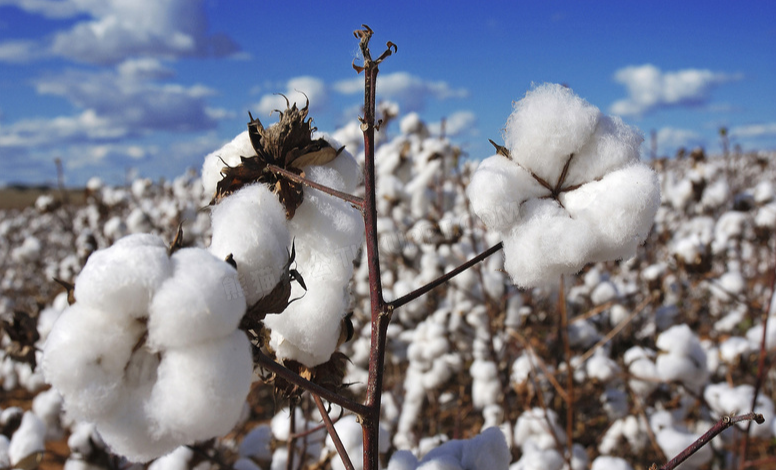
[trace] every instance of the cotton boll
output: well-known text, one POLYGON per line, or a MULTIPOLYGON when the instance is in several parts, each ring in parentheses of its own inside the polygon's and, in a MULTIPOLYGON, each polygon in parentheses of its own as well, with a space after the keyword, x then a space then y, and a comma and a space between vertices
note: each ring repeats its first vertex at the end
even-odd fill
POLYGON ((556 439, 561 442, 565 442, 566 438, 565 432, 557 423, 558 418, 556 413, 550 409, 544 410, 537 407, 523 412, 516 422, 514 433, 514 442, 519 446, 523 447, 530 444, 536 448, 544 450, 554 448, 556 444, 556 439))
POLYGON ((251 346, 243 331, 236 331, 227 337, 179 349, 170 349, 164 354, 157 373, 158 377, 146 407, 147 411, 156 424, 151 431, 154 436, 172 436, 184 442, 193 442, 228 433, 240 417, 243 402, 249 391, 253 371, 251 346))
POLYGON ((505 146, 510 149, 512 159, 552 184, 556 182, 569 155, 578 152, 593 134, 600 118, 599 110, 574 94, 570 89, 556 84, 543 84, 529 91, 523 99, 515 103, 513 112, 508 119, 504 134, 505 146))
POLYGON ((607 357, 603 349, 599 348, 588 360, 585 365, 587 374, 589 377, 600 381, 606 383, 616 377, 620 372, 620 367, 611 358, 607 357))
POLYGON ((236 279, 237 273, 233 267, 204 250, 195 248, 187 248, 177 251, 172 257, 172 276, 163 283, 156 293, 149 308, 148 337, 149 347, 159 350, 199 343, 211 339, 222 338, 230 335, 238 326, 246 308, 244 297, 236 279))
POLYGON ((256 184, 244 188, 226 198, 213 208, 212 215, 213 236, 209 250, 217 257, 223 259, 232 254, 237 264, 240 282, 248 305, 253 305, 272 290, 278 283, 288 260, 288 251, 291 245, 291 237, 287 228, 285 211, 276 196, 262 184, 256 184))
POLYGON ((682 324, 672 327, 660 334, 655 345, 665 354, 659 354, 656 361, 657 372, 664 381, 678 381, 698 392, 708 379, 709 375, 706 355, 698 339, 686 324, 682 324))
POLYGON ((708 208, 714 209, 720 207, 730 199, 731 191, 726 179, 720 179, 707 186, 703 192, 703 195, 701 199, 701 204, 708 208))
POLYGON ((514 227, 510 233, 504 237, 505 268, 518 286, 525 287, 558 282, 561 274, 579 271, 587 262, 585 255, 595 243, 593 236, 585 222, 569 218, 567 212, 552 201, 533 199, 523 205, 523 222, 514 227))
POLYGON ((64 396, 66 410, 75 417, 90 420, 99 419, 114 408, 120 397, 124 369, 129 361, 133 348, 143 333, 141 324, 130 319, 115 318, 77 303, 63 312, 49 336, 45 347, 42 366, 46 379, 64 396))
POLYGON ((615 457, 606 455, 601 455, 595 459, 592 463, 591 470, 633 470, 633 467, 625 460, 619 457, 615 457))
POLYGON ((629 165, 639 160, 640 153, 639 149, 644 139, 638 130, 625 124, 620 117, 613 117, 601 116, 593 135, 574 157, 569 167, 566 182, 568 186, 579 184, 599 178, 610 172, 629 165))
POLYGON ((552 448, 548 449, 543 449, 533 448, 529 451, 525 452, 517 462, 510 466, 510 470, 560 470, 564 467, 565 459, 558 451, 552 448))
POLYGON ((11 257, 13 261, 19 264, 30 263, 37 261, 41 255, 42 245, 39 239, 35 237, 27 237, 21 245, 13 249, 11 253, 11 257))
POLYGON ((417 459, 409 450, 398 450, 392 454, 391 458, 388 464, 387 470, 416 470, 418 463, 417 459))
POLYGON ((733 364, 737 362, 743 354, 746 354, 752 350, 752 344, 745 338, 737 336, 731 336, 720 344, 719 349, 720 358, 727 363, 733 364))
MULTIPOLYGON (((0 468, 11 468, 11 462, 10 458, 8 454, 8 450, 10 445, 10 442, 6 436, 0 434, 0 468)), ((411 468, 414 470, 414 467, 411 468)), ((389 469, 391 468, 389 465, 389 469)))
POLYGON ((270 426, 266 425, 259 425, 254 428, 247 434, 243 438, 239 447, 239 455, 242 457, 248 457, 263 461, 270 461, 272 457, 271 443, 272 439, 272 431, 270 426))
POLYGON ((593 231, 596 242, 589 256, 596 262, 633 256, 638 245, 644 241, 653 223, 655 215, 660 204, 659 184, 656 173, 640 163, 609 173, 600 180, 586 184, 576 190, 565 193, 559 198, 571 216, 588 222, 589 229, 593 231))
MULTIPOLYGON (((751 350, 759 350, 762 342, 763 334, 763 324, 758 324, 748 330, 746 334, 746 338, 750 343, 751 350)), ((767 325, 767 330, 765 336, 765 346, 768 352, 776 347, 776 321, 770 320, 767 325)), ((771 318, 773 318, 772 314, 771 318)))
POLYGON ((496 364, 490 361, 475 360, 470 367, 470 373, 474 379, 472 385, 472 401, 474 409, 482 409, 489 405, 493 405, 497 403, 501 394, 501 385, 498 379, 498 370, 496 364))
POLYGON ((46 427, 43 421, 31 412, 25 412, 22 418, 20 425, 11 438, 8 450, 8 456, 11 463, 14 467, 28 457, 39 452, 44 452, 45 448, 45 441, 46 427))
MULTIPOLYGON (((743 411, 751 409, 752 402, 754 395, 754 387, 748 384, 732 387, 726 383, 709 384, 704 391, 704 398, 718 417, 734 415, 743 411)), ((771 399, 760 394, 753 411, 763 415, 766 423, 772 422, 774 415, 774 405, 771 399)), ((753 436, 767 439, 773 436, 769 426, 752 424, 749 431, 753 436)), ((737 423, 740 429, 745 430, 748 426, 747 422, 737 423)))
POLYGON ((527 199, 540 197, 547 192, 525 169, 499 154, 482 161, 473 176, 467 190, 474 212, 490 229, 501 232, 505 232, 517 222, 520 214, 520 204, 527 199))
POLYGON ((759 204, 767 203, 773 200, 776 195, 776 189, 773 182, 768 180, 764 180, 759 182, 754 189, 753 194, 754 201, 759 204))
POLYGON ((189 470, 189 464, 195 452, 190 448, 182 445, 170 453, 157 459, 148 466, 148 470, 189 470))
POLYGON ((763 206, 759 208, 755 216, 754 222, 757 227, 769 229, 776 229, 776 203, 772 203, 763 206))
POLYGON ((204 161, 202 171, 202 184, 205 194, 211 196, 215 194, 216 188, 218 183, 222 178, 221 171, 225 166, 234 167, 241 163, 240 157, 251 157, 256 155, 246 130, 237 136, 231 141, 219 149, 207 155, 204 161))
POLYGON ((104 226, 103 231, 106 237, 112 240, 116 240, 125 236, 128 232, 127 226, 121 218, 117 216, 114 216, 107 221, 104 226))
POLYGON ((47 432, 47 438, 55 439, 61 437, 62 431, 60 423, 60 414, 62 411, 62 399, 58 391, 52 388, 36 395, 32 403, 32 412, 41 419, 46 426, 47 432))
POLYGON ((616 287, 613 283, 607 281, 601 283, 595 288, 591 294, 591 301, 596 305, 600 305, 615 299, 619 296, 616 287))
POLYGON ((76 280, 75 297, 79 304, 103 311, 110 312, 116 317, 127 316, 138 318, 145 316, 150 301, 156 290, 171 273, 171 269, 166 247, 159 237, 138 234, 124 237, 109 248, 97 251, 92 254, 76 280))

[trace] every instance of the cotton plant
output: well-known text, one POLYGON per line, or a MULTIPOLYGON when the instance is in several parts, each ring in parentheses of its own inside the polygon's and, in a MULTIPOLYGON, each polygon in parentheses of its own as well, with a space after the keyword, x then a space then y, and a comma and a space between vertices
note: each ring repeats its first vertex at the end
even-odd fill
POLYGON ((654 172, 639 161, 639 147, 643 139, 639 133, 616 117, 604 116, 598 109, 577 96, 569 89, 560 85, 544 84, 529 91, 523 99, 517 102, 504 131, 505 147, 497 146, 498 154, 482 161, 467 190, 474 210, 487 226, 503 235, 505 267, 517 285, 527 287, 554 282, 562 274, 578 272, 586 263, 631 257, 650 231, 660 200, 658 179, 654 172))

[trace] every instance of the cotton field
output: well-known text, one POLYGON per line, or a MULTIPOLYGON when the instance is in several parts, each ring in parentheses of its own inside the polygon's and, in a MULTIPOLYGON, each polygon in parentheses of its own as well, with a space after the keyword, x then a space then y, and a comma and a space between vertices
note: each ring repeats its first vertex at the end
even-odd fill
MULTIPOLYGON (((568 193, 551 192, 575 218, 564 218, 545 208, 541 188, 505 161, 502 148, 485 161, 466 154, 443 136, 432 135, 418 115, 410 114, 382 127, 376 151, 378 235, 383 293, 387 301, 398 299, 502 241, 505 249, 394 312, 388 331, 380 441, 381 462, 386 469, 639 470, 674 457, 724 416, 756 411, 766 419, 762 425, 745 422, 728 429, 679 467, 686 470, 736 468, 743 457, 761 470, 776 466, 776 375, 768 366, 776 350, 776 302, 772 296, 776 250, 776 154, 764 152, 707 157, 700 148, 683 158, 657 160, 625 168, 625 162, 638 160, 639 136, 615 117, 579 131, 577 146, 603 152, 615 136, 628 144, 622 161, 603 158, 568 176, 572 183, 591 182, 592 190, 615 197, 615 204, 585 206, 568 193), (618 211, 631 218, 620 225, 611 218, 618 211), (593 260, 627 256, 624 260, 587 263, 588 254, 593 260), (521 230, 519 218, 532 219, 521 230)), ((304 393, 290 408, 270 374, 258 367, 251 373, 249 346, 238 329, 253 276, 263 266, 291 266, 297 275, 285 313, 267 316, 268 342, 279 357, 313 367, 327 362, 335 349, 345 355, 342 395, 364 399, 370 347, 369 284, 361 221, 357 209, 314 190, 306 192, 293 220, 286 220, 284 207, 264 187, 248 186, 209 209, 223 165, 234 166, 252 145, 246 132, 216 153, 203 148, 203 169, 162 183, 140 178, 123 187, 109 187, 96 178, 89 181, 85 205, 64 204, 56 193, 39 198, 34 207, 3 211, 0 223, 0 315, 3 320, 0 410, 0 468, 129 469, 221 469, 344 468, 311 397, 304 393), (229 321, 225 324, 190 315, 200 301, 229 321), (352 312, 353 339, 337 338, 343 312, 352 312), (89 323, 89 316, 107 310, 121 320, 89 323), (153 353, 129 362, 139 343, 149 344, 153 353), (233 305, 218 302, 227 287, 241 301, 233 305), (238 260, 235 270, 217 261, 231 254, 238 260), (71 351, 97 351, 97 364, 71 351), (70 307, 66 287, 74 284, 77 303, 70 307), (179 250, 168 256, 180 225, 179 250), (255 244, 232 248, 251 236, 255 244), (315 310, 316 324, 303 315, 315 310), (262 202, 249 207, 239 200, 262 202)), ((342 153, 335 161, 305 172, 309 179, 350 194, 363 195, 363 185, 354 185, 364 160, 362 133, 355 122, 321 139, 342 153)), ((355 416, 332 404, 329 414, 356 468, 361 467, 362 430, 355 416)), ((505 143, 536 132, 518 114, 509 120, 505 143)), ((533 100, 571 100, 561 88, 534 91, 533 100)), ((526 146, 524 155, 511 154, 537 175, 545 171, 526 146)), ((285 273, 268 270, 265 288, 275 286, 285 273)), ((586 103, 573 101, 579 113, 594 115, 586 103)), ((537 149, 555 145, 538 140, 537 149)))

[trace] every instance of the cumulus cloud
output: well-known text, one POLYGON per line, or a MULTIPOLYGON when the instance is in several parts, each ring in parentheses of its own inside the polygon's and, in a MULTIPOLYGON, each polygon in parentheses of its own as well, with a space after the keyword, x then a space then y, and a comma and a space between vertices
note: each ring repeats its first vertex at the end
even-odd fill
POLYGON ((696 106, 705 104, 710 98, 711 91, 721 84, 741 79, 741 74, 729 74, 702 69, 687 69, 671 72, 664 72, 652 64, 646 64, 639 66, 628 66, 617 71, 614 76, 615 81, 625 86, 628 92, 628 97, 612 104, 610 111, 615 114, 622 115, 643 115, 662 108, 680 106, 696 106))
MULTIPOLYGON (((422 110, 429 98, 444 100, 456 98, 464 98, 468 96, 468 90, 461 88, 453 88, 447 82, 426 80, 405 72, 396 72, 391 74, 381 75, 379 81, 379 92, 381 97, 395 101, 399 104, 402 110, 408 112, 422 110)), ((363 93, 363 76, 334 83, 333 87, 335 91, 345 95, 363 93)))
MULTIPOLYGON (((475 114, 470 111, 457 111, 445 119, 444 124, 444 131, 446 136, 451 137, 455 137, 465 135, 476 135, 476 129, 477 119, 475 114)), ((428 124, 429 131, 433 134, 438 135, 442 134, 442 122, 437 122, 428 124)))
POLYGON ((96 143, 161 131, 178 132, 203 131, 215 128, 219 119, 229 116, 225 111, 208 107, 206 99, 213 91, 201 85, 187 87, 171 84, 162 84, 137 77, 151 70, 157 75, 161 69, 150 63, 141 68, 136 64, 129 66, 125 63, 113 71, 100 72, 68 71, 60 75, 38 80, 35 85, 38 94, 58 96, 68 100, 80 111, 74 115, 43 119, 25 119, 0 128, 0 148, 40 146, 49 146, 92 141, 96 143))
POLYGON ((657 144, 661 152, 666 153, 667 151, 676 149, 681 147, 690 148, 700 145, 704 143, 704 138, 699 134, 691 130, 668 127, 663 127, 657 131, 657 144))
POLYGON ((0 60, 16 61, 40 49, 47 49, 49 53, 81 62, 100 64, 116 64, 130 57, 158 57, 165 58, 188 57, 228 56, 239 51, 236 43, 225 34, 208 34, 203 0, 137 0, 130 2, 123 0, 94 1, 90 0, 0 0, 0 5, 13 5, 31 13, 58 19, 87 17, 77 22, 70 29, 57 32, 44 43, 33 43, 22 41, 0 43, 0 60))
POLYGON ((731 136, 742 138, 755 138, 776 136, 776 122, 767 123, 744 125, 735 127, 730 130, 731 136))
MULTIPOLYGON (((303 107, 309 98, 311 115, 323 109, 326 105, 328 101, 328 90, 323 81, 315 77, 307 76, 301 76, 289 80, 285 85, 285 90, 281 93, 287 97, 290 103, 296 103, 299 108, 303 107)), ((262 96, 258 103, 254 104, 251 109, 256 111, 260 119, 276 110, 284 110, 286 107, 286 101, 279 93, 270 93, 262 96)))

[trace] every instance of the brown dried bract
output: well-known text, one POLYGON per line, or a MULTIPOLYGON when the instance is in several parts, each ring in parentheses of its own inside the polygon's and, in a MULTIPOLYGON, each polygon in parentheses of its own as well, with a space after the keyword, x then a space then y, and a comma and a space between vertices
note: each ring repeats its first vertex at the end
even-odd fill
POLYGON ((222 170, 223 179, 218 183, 216 194, 211 203, 217 203, 223 198, 245 186, 258 182, 265 184, 276 194, 283 205, 288 219, 292 218, 303 199, 303 184, 294 182, 269 170, 270 164, 279 167, 304 177, 303 167, 309 165, 321 165, 331 161, 342 151, 332 147, 322 138, 313 140, 312 135, 316 128, 312 126, 312 118, 308 118, 309 100, 302 109, 298 109, 295 103, 289 107, 287 98, 287 107, 285 112, 278 111, 280 117, 279 122, 265 129, 260 120, 249 114, 251 120, 248 124, 249 138, 257 156, 241 157, 241 163, 235 167, 226 166, 222 170))
MULTIPOLYGON (((348 385, 343 385, 343 381, 349 360, 342 352, 335 351, 328 361, 317 366, 310 368, 296 361, 290 360, 284 360, 283 365, 287 368, 300 376, 329 390, 338 393, 348 385)), ((277 375, 274 379, 274 386, 276 398, 282 399, 295 398, 305 391, 297 386, 286 381, 277 375)))

